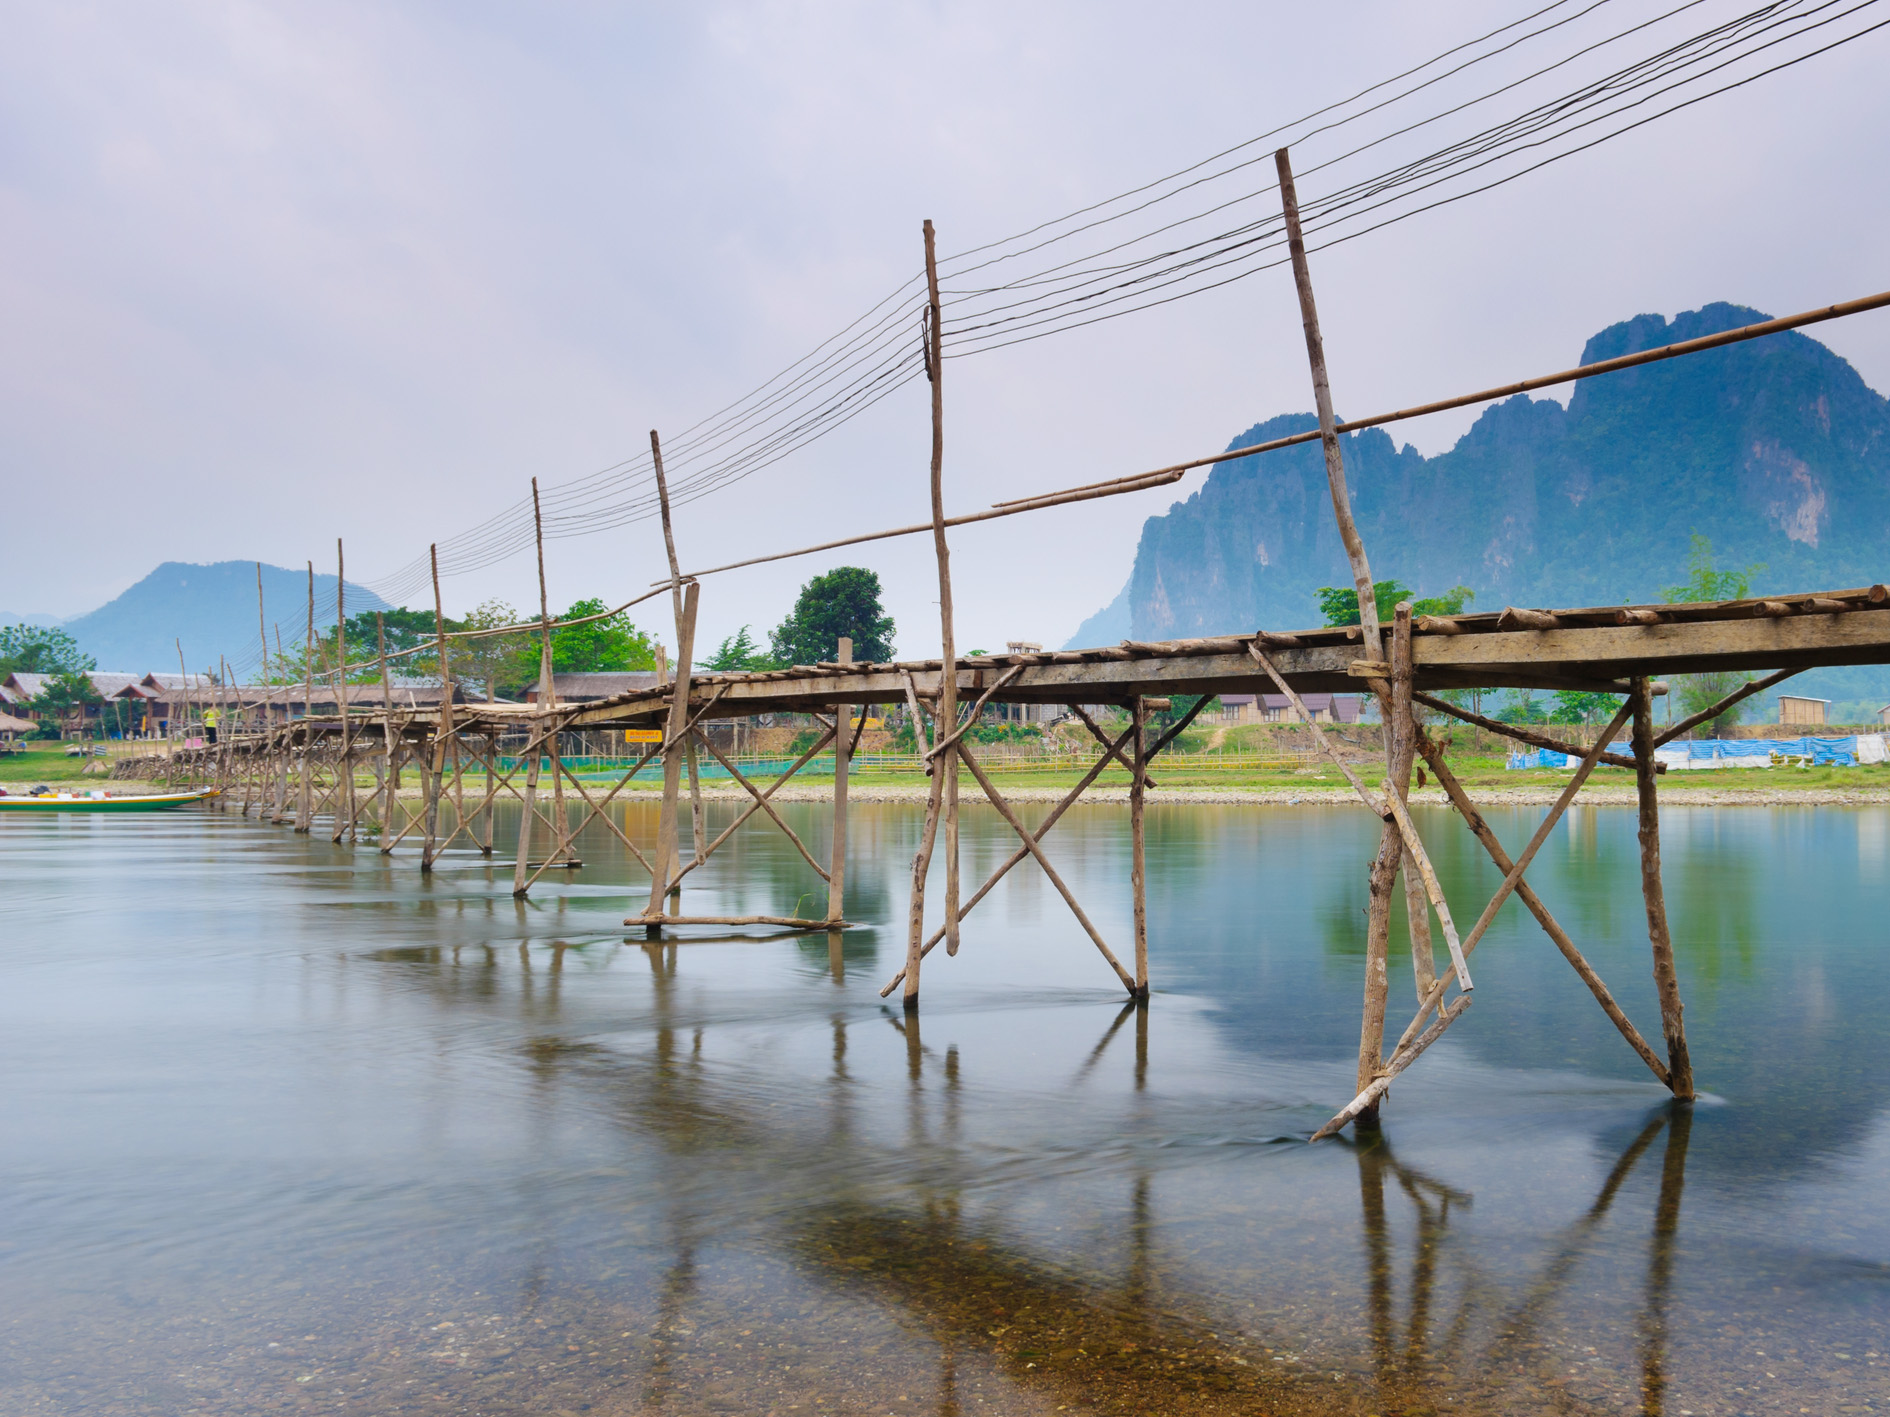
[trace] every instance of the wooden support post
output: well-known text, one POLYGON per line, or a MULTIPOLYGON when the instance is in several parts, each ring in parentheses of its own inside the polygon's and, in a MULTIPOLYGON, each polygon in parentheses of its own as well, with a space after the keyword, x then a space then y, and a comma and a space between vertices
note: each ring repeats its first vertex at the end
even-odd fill
POLYGON ((1692 1101, 1696 1094, 1683 1022, 1683 1010, 1665 907, 1661 870, 1651 686, 1645 676, 1632 680, 1633 742, 1636 766, 1642 882, 1656 984, 1668 1054, 1669 1084, 1676 1099, 1692 1101))
POLYGON ((688 706, 699 584, 692 581, 686 586, 678 628, 677 658, 664 745, 664 785, 659 820, 658 852, 646 914, 652 917, 660 915, 664 901, 679 873, 680 862, 678 822, 683 758, 689 720, 688 706))
POLYGON ((487 732, 483 737, 484 749, 482 761, 485 769, 485 795, 482 802, 483 822, 483 831, 479 838, 479 848, 483 856, 490 857, 494 849, 494 808, 497 791, 497 742, 495 733, 487 732))
POLYGON ((1130 703, 1133 756, 1133 772, 1130 789, 1132 858, 1131 863, 1135 976, 1133 994, 1138 1000, 1146 1000, 1149 992, 1149 969, 1147 933, 1145 809, 1145 772, 1147 764, 1147 700, 1138 694, 1130 703))
POLYGON ((345 586, 345 560, 342 539, 337 538, 337 578, 337 692, 338 708, 342 716, 341 770, 343 787, 337 807, 332 840, 339 842, 345 831, 351 842, 355 836, 355 793, 351 717, 348 704, 348 667, 346 647, 345 586))
MULTIPOLYGON (((840 705, 835 708, 836 722, 832 831, 828 872, 828 898, 827 919, 832 922, 844 922, 844 889, 847 843, 849 782, 851 749, 850 718, 852 706, 840 705)), ((853 643, 850 637, 839 637, 836 660, 843 665, 851 665, 853 656, 853 643)), ((866 710, 862 705, 861 714, 864 720, 866 710)))
POLYGON ((299 789, 298 812, 294 831, 308 833, 312 823, 312 781, 314 741, 311 727, 315 646, 314 621, 314 581, 311 561, 307 563, 308 579, 308 608, 305 656, 305 697, 302 738, 302 753, 299 765, 299 789))
MULTIPOLYGON (((928 218, 923 225, 928 297, 921 343, 925 368, 931 389, 931 427, 930 492, 935 556, 939 583, 942 644, 940 690, 934 713, 934 738, 942 738, 957 729, 957 667, 953 629, 952 598, 942 490, 943 431, 941 306, 937 270, 935 229, 928 218)), ((941 811, 948 811, 948 874, 945 925, 948 953, 956 953, 958 938, 956 752, 932 766, 931 783, 919 850, 914 859, 903 1004, 908 1011, 917 1010, 924 936, 924 894, 941 811)))
POLYGON ((380 680, 383 699, 382 727, 383 745, 379 816, 379 852, 387 855, 392 851, 394 810, 398 777, 397 768, 400 734, 396 731, 392 706, 391 682, 386 651, 384 613, 376 611, 377 644, 380 680))
POLYGON ((441 697, 428 759, 426 775, 425 826, 421 866, 422 872, 430 872, 438 849, 439 810, 442 793, 445 754, 454 734, 452 707, 453 689, 437 561, 437 545, 429 547, 436 614, 436 629, 441 697))
POLYGON ((527 750, 530 754, 526 770, 526 779, 517 840, 513 892, 514 898, 522 898, 527 892, 530 872, 529 859, 533 825, 536 814, 536 792, 541 769, 543 746, 540 736, 534 735, 527 745, 527 750))

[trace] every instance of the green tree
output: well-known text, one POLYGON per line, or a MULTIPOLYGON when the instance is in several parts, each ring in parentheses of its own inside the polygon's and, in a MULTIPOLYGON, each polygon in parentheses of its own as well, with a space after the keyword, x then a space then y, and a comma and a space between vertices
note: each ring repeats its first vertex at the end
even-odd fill
POLYGON ((0 628, 0 677, 16 672, 47 674, 74 674, 96 668, 96 660, 83 654, 75 640, 66 632, 55 627, 41 627, 20 623, 0 628))
MULTIPOLYGON (((1188 713, 1202 699, 1201 695, 1178 694, 1170 696, 1170 708, 1153 713, 1150 718, 1151 723, 1164 728, 1172 726, 1188 713)), ((1202 710, 1202 715, 1213 713, 1219 708, 1219 699, 1215 696, 1202 710)))
POLYGON ((783 665, 831 662, 837 658, 839 637, 851 638, 855 662, 889 663, 893 658, 894 621, 883 612, 879 576, 862 567, 841 566, 804 584, 791 613, 771 634, 772 659, 783 665))
POLYGON ((31 703, 31 707, 42 716, 42 720, 53 725, 63 724, 70 714, 78 713, 77 722, 80 728, 84 727, 83 708, 92 705, 102 705, 105 701, 83 671, 60 670, 54 673, 31 703))
POLYGON ((702 665, 705 670, 716 672, 760 671, 778 667, 753 638, 748 625, 743 625, 736 633, 723 639, 715 651, 702 665))
POLYGON ((1441 596, 1417 599, 1413 603, 1414 615, 1452 616, 1463 613, 1469 603, 1475 599, 1475 592, 1468 587, 1460 584, 1451 588, 1441 596))
MULTIPOLYGON (((1676 604, 1745 599, 1748 595, 1751 579, 1764 571, 1764 564, 1755 564, 1742 570, 1718 570, 1714 565, 1710 539, 1693 533, 1687 563, 1688 577, 1684 582, 1664 588, 1661 594, 1665 603, 1676 604)), ((1724 670, 1698 674, 1671 676, 1670 689, 1686 716, 1706 710, 1750 680, 1750 675, 1737 671, 1724 670)), ((1710 721, 1711 733, 1718 737, 1741 719, 1747 705, 1743 701, 1710 721)))
MULTIPOLYGON (((1374 582, 1374 600, 1380 624, 1390 623, 1396 603, 1403 600, 1411 600, 1414 615, 1453 615, 1461 613, 1476 594, 1468 586, 1456 585, 1439 597, 1416 598, 1413 591, 1394 578, 1374 582)), ((1319 608, 1328 626, 1342 626, 1360 624, 1357 589, 1349 587, 1321 587, 1315 593, 1319 608)))
POLYGON ((1553 706, 1548 715, 1549 723, 1590 725, 1604 722, 1613 715, 1622 702, 1622 696, 1603 692, 1557 691, 1553 697, 1553 706))
MULTIPOLYGON (((526 629, 514 633, 483 636, 449 642, 451 665, 455 679, 481 688, 489 700, 498 698, 501 693, 514 694, 538 677, 541 656, 539 637, 526 629)), ((494 599, 482 603, 457 623, 459 628, 466 631, 494 629, 519 623, 519 613, 508 603, 494 599)))
POLYGON ((367 611, 350 616, 345 620, 350 662, 363 658, 374 659, 378 657, 376 614, 380 615, 385 625, 386 645, 389 654, 412 649, 436 639, 437 628, 433 612, 407 609, 403 607, 379 612, 367 611))
POLYGON ((1493 715, 1498 721, 1515 724, 1540 724, 1548 721, 1544 707, 1537 701, 1533 689, 1519 688, 1511 691, 1511 700, 1493 715))
POLYGON ((1745 599, 1749 595, 1750 580, 1767 569, 1761 562, 1740 570, 1717 570, 1713 564, 1712 544, 1707 537, 1694 532, 1690 539, 1691 543, 1687 563, 1688 578, 1682 583, 1664 588, 1661 592, 1664 603, 1691 603, 1745 599))
MULTIPOLYGON (((653 639, 635 626, 623 612, 580 625, 568 625, 552 630, 553 671, 559 673, 616 672, 654 669, 656 648, 653 639)), ((608 607, 602 599, 590 598, 573 603, 559 618, 567 621, 602 614, 608 607)))

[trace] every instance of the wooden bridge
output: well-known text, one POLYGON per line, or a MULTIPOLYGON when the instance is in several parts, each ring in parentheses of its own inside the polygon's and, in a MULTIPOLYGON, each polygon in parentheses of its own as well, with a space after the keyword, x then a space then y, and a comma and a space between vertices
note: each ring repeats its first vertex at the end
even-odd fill
MULTIPOLYGON (((1143 822, 1154 762, 1207 701, 1157 733, 1150 716, 1175 695, 1282 692, 1384 827, 1370 869, 1365 988, 1356 1095, 1314 1137, 1355 1122, 1373 1127, 1385 1089, 1471 1006, 1470 957, 1509 895, 1518 896, 1651 1072, 1683 1102, 1696 1095, 1660 875, 1656 748, 1806 667, 1890 662, 1890 594, 1883 585, 1709 604, 1503 610, 1500 614, 1414 618, 1407 604, 1379 623, 1369 562, 1352 517, 1338 434, 1664 360, 1890 304, 1890 293, 1353 422, 1335 420, 1287 153, 1276 156, 1320 430, 948 519, 943 500, 943 354, 931 223, 924 225, 930 301, 924 339, 932 395, 931 522, 780 553, 774 560, 899 535, 931 533, 940 582, 941 656, 896 664, 851 663, 846 640, 835 662, 762 673, 706 674, 692 670, 697 606, 703 579, 730 566, 685 574, 678 557, 659 437, 651 435, 670 576, 619 609, 668 592, 676 620, 677 665, 658 688, 583 704, 453 704, 401 711, 385 691, 379 709, 256 727, 173 761, 226 789, 225 802, 309 832, 320 818, 336 842, 372 835, 383 854, 413 838, 423 871, 460 840, 493 854, 495 805, 520 801, 513 890, 523 896, 546 871, 569 865, 576 836, 595 821, 614 832, 651 877, 646 909, 626 922, 651 937, 696 926, 845 929, 848 765, 869 705, 905 705, 914 722, 930 785, 907 911, 905 968, 884 988, 917 1010, 924 961, 941 940, 956 955, 963 921, 1007 873, 1029 861, 1049 879, 1132 999, 1146 1003, 1151 981, 1143 822), (961 658, 954 648, 949 528, 1173 483, 1191 469, 1315 439, 1322 441, 1334 513, 1357 588, 1361 624, 1047 653, 961 658), (1644 904, 1661 1016, 1658 1048, 1640 1032, 1524 877, 1529 864, 1599 762, 1636 771, 1644 904), (966 732, 991 703, 1067 704, 1098 741, 1094 765, 1043 819, 1029 827, 990 778, 966 732), (1557 802, 1514 858, 1497 839, 1448 765, 1448 740, 1422 723, 1427 710, 1567 753, 1578 764, 1557 802), (1134 921, 1125 959, 1111 948, 1042 845, 1063 813, 1113 764, 1128 771, 1134 921), (690 915, 679 907, 684 881, 738 830, 764 814, 829 888, 825 913, 809 917, 690 915), (1404 802, 1420 757, 1505 878, 1466 931, 1460 929, 1404 802), (1626 700, 1591 748, 1469 714, 1433 692, 1473 686, 1614 691, 1626 700), (704 731, 716 719, 787 712, 814 715, 819 739, 766 788, 747 779, 704 731), (1298 700, 1304 691, 1370 691, 1386 728, 1385 767, 1367 782, 1329 744, 1298 700), (964 894, 958 852, 961 768, 1017 834, 1018 847, 977 890, 964 894), (661 728, 661 738, 614 787, 592 789, 561 758, 560 734, 591 728, 661 728), (793 832, 770 801, 780 786, 829 748, 834 756, 832 839, 818 852, 793 832), (1767 669, 1718 705, 1657 733, 1652 706, 1664 674, 1767 669), (1385 1052, 1391 903, 1404 890, 1418 1000, 1410 1021, 1385 1052), (639 846, 606 810, 639 768, 661 758, 664 781, 656 839, 639 846), (735 821, 710 841, 700 793, 700 754, 713 756, 752 800, 735 821), (395 785, 406 764, 420 767, 424 805, 404 820, 395 785), (943 836, 943 924, 926 931, 926 895, 943 836), (1091 710, 1104 704, 1127 711, 1127 727, 1110 733, 1091 710), (527 738, 507 769, 499 740, 527 738), (372 791, 356 785, 361 765, 376 772, 372 791), (1609 750, 1627 729, 1631 753, 1609 750)), ((437 657, 449 683, 455 641, 503 631, 446 632, 435 571, 437 657)), ((540 534, 541 617, 524 628, 541 634, 543 684, 553 684, 540 534)), ((383 687, 397 654, 378 656, 383 687)))

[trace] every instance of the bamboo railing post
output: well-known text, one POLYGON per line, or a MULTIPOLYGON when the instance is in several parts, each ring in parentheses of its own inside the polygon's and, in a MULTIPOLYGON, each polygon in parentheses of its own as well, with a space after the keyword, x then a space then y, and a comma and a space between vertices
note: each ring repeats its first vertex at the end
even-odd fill
POLYGON ((313 806, 312 802, 313 740, 311 720, 312 712, 315 634, 314 629, 314 578, 311 560, 307 563, 308 579, 307 631, 305 649, 305 698, 302 731, 302 752, 299 764, 299 797, 295 831, 305 833, 311 829, 313 806))
MULTIPOLYGON (((541 605, 541 664, 539 704, 555 709, 557 705, 554 659, 548 601, 539 488, 535 476, 531 481, 537 567, 541 605)), ((559 823, 558 832, 562 833, 566 823, 563 792, 563 774, 554 767, 554 820, 559 823)), ((555 765, 561 762, 555 740, 551 749, 555 765)))
MULTIPOLYGON (((924 364, 931 390, 931 431, 930 484, 933 538, 939 585, 942 647, 939 693, 934 712, 934 738, 943 738, 957 729, 957 665, 954 640, 951 586, 942 492, 943 429, 941 305, 937 271, 935 230, 929 218, 923 225, 928 298, 923 331, 924 364)), ((903 1001, 906 1010, 917 1010, 924 936, 924 894, 941 811, 948 813, 948 872, 945 923, 948 955, 956 952, 958 942, 956 752, 944 754, 945 762, 932 764, 926 816, 913 869, 903 1001)))
POLYGON ((1661 1010, 1663 1031, 1668 1050, 1669 1084, 1676 1099, 1693 1101, 1695 1092, 1688 1047, 1684 1031, 1683 1011, 1665 906, 1661 870, 1651 686, 1644 676, 1632 680, 1633 740, 1636 768, 1642 884, 1653 960, 1653 971, 1661 1010))
POLYGON ((421 868, 423 872, 431 872, 438 845, 438 821, 446 752, 453 735, 452 708, 453 690, 437 561, 437 544, 429 547, 435 607, 441 696, 428 760, 425 785, 425 821, 421 868))
POLYGON ((1138 694, 1131 702, 1133 769, 1130 792, 1132 859, 1131 865, 1134 929, 1134 997, 1146 1001, 1149 991, 1149 970, 1147 933, 1145 807, 1145 772, 1147 765, 1147 700, 1138 694))
MULTIPOLYGON (((838 705, 835 710, 836 724, 832 831, 828 875, 828 900, 827 918, 831 923, 844 921, 844 885, 848 822, 848 802, 851 747, 850 723, 851 705, 838 705)), ((853 644, 850 637, 839 637, 836 660, 844 666, 852 663, 853 644)), ((865 706, 861 706, 862 720, 866 712, 865 706)))

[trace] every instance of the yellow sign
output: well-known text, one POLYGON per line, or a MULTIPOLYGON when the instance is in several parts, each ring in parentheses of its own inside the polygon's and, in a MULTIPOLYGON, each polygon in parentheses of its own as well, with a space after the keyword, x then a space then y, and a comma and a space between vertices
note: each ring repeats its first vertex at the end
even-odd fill
POLYGON ((656 729, 625 729, 624 734, 624 741, 631 743, 643 743, 648 744, 659 743, 663 742, 663 731, 656 729))

